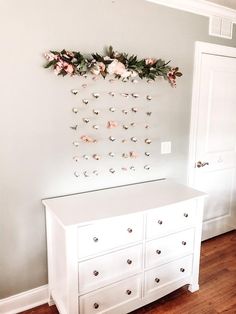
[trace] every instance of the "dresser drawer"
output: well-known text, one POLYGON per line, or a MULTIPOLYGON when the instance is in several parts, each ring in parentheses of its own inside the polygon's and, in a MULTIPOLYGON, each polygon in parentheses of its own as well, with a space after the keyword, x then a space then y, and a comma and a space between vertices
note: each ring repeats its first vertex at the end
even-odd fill
POLYGON ((147 215, 147 232, 146 234, 147 238, 154 238, 160 236, 164 234, 172 233, 178 230, 189 228, 195 224, 196 210, 196 201, 188 201, 184 202, 178 203, 174 205, 163 207, 159 209, 149 211, 147 215))
POLYGON ((189 229, 184 231, 160 238, 150 241, 146 243, 145 263, 145 267, 149 267, 160 264, 167 263, 175 258, 188 255, 193 253, 194 237, 194 229, 189 229))
POLYGON ((125 217, 120 217, 113 219, 109 219, 102 222, 98 222, 90 225, 78 228, 78 257, 79 259, 87 257, 108 250, 129 244, 141 241, 143 236, 143 214, 136 214, 134 215, 128 215, 125 217))
POLYGON ((141 279, 138 275, 129 279, 106 287, 98 290, 92 293, 80 297, 80 314, 107 313, 111 313, 120 306, 130 302, 141 298, 141 279))
POLYGON ((192 255, 185 257, 169 263, 151 270, 147 271, 145 274, 145 295, 152 293, 161 288, 167 285, 177 281, 185 277, 187 277, 191 275, 192 269, 192 255))
POLYGON ((79 263, 79 289, 80 293, 86 292, 95 289, 99 288, 106 284, 110 284, 116 280, 124 279, 122 278, 135 274, 142 271, 142 245, 138 245, 127 249, 120 250, 116 252, 108 254, 85 261, 79 263))

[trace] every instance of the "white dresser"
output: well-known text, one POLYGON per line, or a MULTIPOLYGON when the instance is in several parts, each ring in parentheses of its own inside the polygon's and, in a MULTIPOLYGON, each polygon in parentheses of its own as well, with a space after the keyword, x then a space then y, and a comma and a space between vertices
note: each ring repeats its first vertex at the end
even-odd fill
POLYGON ((182 286, 188 284, 191 292, 198 290, 199 264, 203 207, 205 194, 185 186, 166 180, 162 180, 84 193, 42 201, 46 208, 49 287, 49 304, 55 303, 61 314, 91 314, 95 313, 124 314, 160 298, 165 295, 182 286))

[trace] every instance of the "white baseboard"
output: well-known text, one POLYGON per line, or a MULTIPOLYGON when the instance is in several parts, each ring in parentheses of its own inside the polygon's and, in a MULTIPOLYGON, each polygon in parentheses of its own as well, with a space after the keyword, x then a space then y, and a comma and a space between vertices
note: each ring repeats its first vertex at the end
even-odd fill
POLYGON ((15 314, 35 307, 43 304, 47 303, 48 299, 48 285, 44 285, 34 289, 15 295, 0 300, 0 313, 3 314, 15 314))
POLYGON ((211 238, 225 233, 231 231, 235 229, 235 228, 232 224, 232 220, 231 216, 230 216, 226 215, 228 216, 213 219, 208 221, 203 222, 202 233, 202 241, 206 240, 211 238))

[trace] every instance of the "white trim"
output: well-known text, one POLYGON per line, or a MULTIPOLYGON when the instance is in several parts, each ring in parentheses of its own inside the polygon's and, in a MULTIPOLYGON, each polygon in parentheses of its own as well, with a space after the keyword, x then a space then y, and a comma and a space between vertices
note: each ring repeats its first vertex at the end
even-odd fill
POLYGON ((47 303, 48 299, 48 285, 44 285, 34 289, 26 291, 22 293, 8 297, 9 298, 1 299, 0 302, 0 313, 9 314, 15 314, 26 310, 31 309, 37 306, 47 303))
POLYGON ((193 74, 193 82, 192 97, 191 120, 190 127, 189 150, 188 174, 188 183, 190 186, 194 186, 194 168, 196 160, 196 141, 198 122, 199 100, 199 90, 200 82, 201 68, 202 56, 205 54, 209 54, 222 56, 235 57, 236 59, 236 49, 230 47, 219 45, 202 42, 196 42, 195 47, 194 69, 193 74))
POLYGON ((146 0, 146 1, 166 6, 180 10, 189 12, 200 15, 205 16, 210 18, 209 25, 209 35, 228 39, 232 39, 233 28, 233 24, 236 24, 236 10, 204 0, 146 0), (218 32, 214 32, 214 28, 212 28, 212 22, 213 18, 220 18, 220 28, 218 32))
POLYGON ((232 224, 232 220, 231 216, 227 215, 222 218, 219 217, 219 218, 212 219, 203 223, 203 227, 202 240, 203 241, 208 239, 219 235, 230 231, 235 229, 234 225, 233 227, 232 224), (215 226, 215 225, 217 221, 220 221, 220 225, 219 223, 216 229, 215 226))
POLYGON ((223 6, 204 0, 147 0, 145 1, 152 2, 158 4, 163 5, 180 10, 186 11, 192 13, 209 17, 214 16, 219 16, 230 19, 233 23, 236 23, 236 10, 223 6))

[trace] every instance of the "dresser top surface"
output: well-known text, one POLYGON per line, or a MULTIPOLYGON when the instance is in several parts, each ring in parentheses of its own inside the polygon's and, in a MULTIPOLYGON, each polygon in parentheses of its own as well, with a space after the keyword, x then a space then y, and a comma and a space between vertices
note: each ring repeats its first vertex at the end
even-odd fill
POLYGON ((42 200, 45 207, 53 212, 64 226, 68 226, 82 224, 86 224, 92 221, 141 212, 147 210, 165 206, 184 201, 196 198, 204 197, 206 194, 181 184, 176 183, 170 180, 162 180, 158 181, 154 181, 129 185, 127 186, 118 187, 66 196, 42 200))

